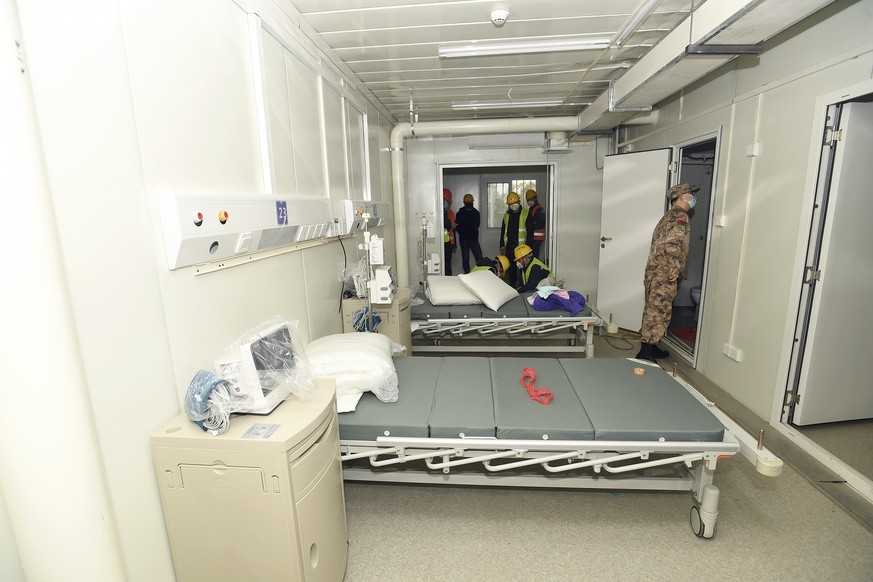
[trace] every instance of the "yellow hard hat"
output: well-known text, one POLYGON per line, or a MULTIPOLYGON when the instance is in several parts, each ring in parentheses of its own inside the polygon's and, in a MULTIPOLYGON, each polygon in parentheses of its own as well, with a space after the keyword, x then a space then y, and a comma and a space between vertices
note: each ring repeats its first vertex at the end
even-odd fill
POLYGON ((521 258, 533 252, 531 247, 525 244, 524 244, 515 248, 514 256, 516 261, 520 260, 521 258))
POLYGON ((498 255, 495 260, 500 263, 505 273, 509 268, 510 264, 510 263, 507 257, 502 255, 498 255))
POLYGON ((464 195, 463 200, 464 203, 472 203, 474 200, 473 194, 468 193, 464 195))
POLYGON ((512 204, 519 203, 520 199, 518 194, 514 192, 510 192, 507 197, 506 203, 509 205, 512 204))
POLYGON ((534 198, 537 198, 537 194, 536 191, 531 189, 526 191, 525 196, 526 200, 528 201, 534 198))

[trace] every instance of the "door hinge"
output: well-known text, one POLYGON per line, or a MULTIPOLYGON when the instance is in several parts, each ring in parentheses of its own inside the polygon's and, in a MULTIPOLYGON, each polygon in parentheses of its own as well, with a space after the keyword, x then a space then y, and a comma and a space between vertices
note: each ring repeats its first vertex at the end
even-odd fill
POLYGON ((843 131, 836 129, 832 126, 826 126, 825 130, 824 139, 824 145, 833 146, 836 142, 841 141, 843 135, 843 131))
POLYGON ((672 173, 677 173, 679 170, 679 165, 677 161, 676 161, 669 163, 668 171, 672 173))
POLYGON ((787 392, 785 400, 785 406, 789 406, 793 405, 798 404, 800 399, 800 395, 791 392, 787 392))
POLYGON ((815 268, 815 266, 806 266, 805 273, 804 284, 811 284, 816 281, 821 281, 821 271, 815 268))

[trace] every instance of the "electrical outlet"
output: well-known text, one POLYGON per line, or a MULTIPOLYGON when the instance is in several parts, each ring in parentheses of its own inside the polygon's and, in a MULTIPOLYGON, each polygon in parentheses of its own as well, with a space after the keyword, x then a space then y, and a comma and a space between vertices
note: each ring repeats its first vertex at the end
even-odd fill
POLYGON ((742 361, 743 355, 743 350, 731 344, 725 343, 723 346, 723 354, 734 360, 738 362, 742 361))

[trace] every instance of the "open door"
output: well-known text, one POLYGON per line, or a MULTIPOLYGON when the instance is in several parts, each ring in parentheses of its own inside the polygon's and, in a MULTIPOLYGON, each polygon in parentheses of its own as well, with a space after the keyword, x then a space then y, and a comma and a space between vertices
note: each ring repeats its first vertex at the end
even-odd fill
POLYGON ((654 227, 665 211, 666 203, 665 194, 668 184, 672 149, 660 149, 647 151, 606 156, 604 161, 602 198, 601 239, 598 273, 597 311, 607 320, 625 329, 636 330, 640 327, 644 303, 643 279, 654 227))
POLYGON ((869 307, 873 292, 873 264, 870 260, 873 238, 870 220, 873 215, 873 198, 870 194, 870 185, 873 181, 873 165, 868 162, 873 145, 873 103, 854 102, 833 106, 828 115, 838 126, 828 128, 822 160, 831 169, 820 172, 818 197, 821 215, 813 226, 808 255, 803 305, 795 343, 800 346, 796 359, 800 363, 794 374, 794 407, 789 419, 798 426, 829 422, 873 418, 873 390, 869 370, 869 331, 873 326, 873 310, 869 307))

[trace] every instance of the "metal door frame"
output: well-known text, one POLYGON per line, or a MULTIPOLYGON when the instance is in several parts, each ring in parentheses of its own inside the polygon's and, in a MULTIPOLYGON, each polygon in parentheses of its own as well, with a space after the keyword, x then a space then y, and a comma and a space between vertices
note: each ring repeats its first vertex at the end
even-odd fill
MULTIPOLYGON (((784 384, 777 385, 774 395, 769 422, 772 427, 845 481, 851 487, 868 501, 873 502, 873 482, 788 424, 783 420, 787 387, 792 369, 792 360, 795 349, 796 320, 787 323, 783 336, 783 348, 778 377, 786 379, 784 384)), ((811 222, 815 209, 815 199, 821 168, 821 138, 827 124, 827 109, 834 105, 873 96, 873 80, 867 80, 852 86, 821 95, 817 98, 813 116, 807 175, 803 201, 802 216, 807 216, 811 222)), ((802 281, 807 263, 808 248, 804 243, 804 232, 799 235, 794 274, 797 283, 787 299, 793 304, 801 305, 802 281)))
POLYGON ((690 354, 686 348, 665 334, 664 340, 678 356, 687 361, 693 368, 697 369, 702 334, 701 330, 705 328, 705 298, 707 286, 708 272, 711 256, 716 200, 720 200, 717 196, 717 190, 719 183, 719 161, 721 149, 723 126, 719 126, 715 131, 682 141, 671 146, 673 150, 673 159, 676 169, 671 168, 670 185, 678 184, 681 177, 681 152, 685 148, 701 144, 713 140, 715 141, 712 184, 710 197, 709 212, 707 219, 706 238, 701 283, 701 295, 700 299, 697 332, 694 346, 690 354))

